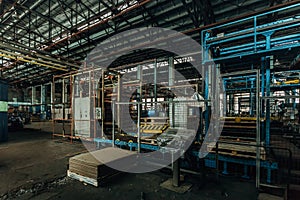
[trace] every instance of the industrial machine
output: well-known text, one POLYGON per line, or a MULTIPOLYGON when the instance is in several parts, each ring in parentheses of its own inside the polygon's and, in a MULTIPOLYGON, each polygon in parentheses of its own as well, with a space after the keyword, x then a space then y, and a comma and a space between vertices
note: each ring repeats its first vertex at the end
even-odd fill
MULTIPOLYGON (((69 84, 73 85, 71 105, 72 115, 71 136, 95 142, 98 147, 105 145, 143 152, 154 151, 160 151, 172 143, 180 146, 176 130, 183 130, 191 142, 190 148, 184 153, 194 158, 183 157, 182 165, 195 169, 199 168, 199 156, 203 155, 200 149, 204 146, 209 154, 204 157, 205 166, 227 175, 233 166, 240 166, 237 171, 245 178, 255 178, 257 187, 263 183, 270 184, 279 181, 275 178, 289 170, 289 166, 282 164, 283 160, 278 160, 278 151, 285 151, 287 156, 290 150, 276 145, 283 138, 289 138, 293 143, 297 143, 299 131, 299 72, 295 64, 287 65, 297 58, 297 54, 300 47, 299 34, 294 32, 295 28, 299 26, 299 17, 293 13, 300 7, 298 3, 293 5, 202 30, 201 35, 203 49, 202 54, 202 65, 209 70, 202 74, 192 73, 192 67, 187 58, 172 57, 114 68, 109 70, 95 69, 87 69, 68 76, 69 84), (215 140, 210 140, 219 130, 218 124, 224 124, 220 137, 215 140), (222 86, 223 92, 211 94, 213 90, 219 91, 222 86), (175 68, 182 76, 174 76, 175 68), (266 171, 266 176, 261 176, 261 171, 266 171), (217 114, 212 113, 213 109, 219 110, 217 114), (277 15, 270 20, 269 15, 277 15)), ((289 159, 286 155, 285 161, 289 159)))

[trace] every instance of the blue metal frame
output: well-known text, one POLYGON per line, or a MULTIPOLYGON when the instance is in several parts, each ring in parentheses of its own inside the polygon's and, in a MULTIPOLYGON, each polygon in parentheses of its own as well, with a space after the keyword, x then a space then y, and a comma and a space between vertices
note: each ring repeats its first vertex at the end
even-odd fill
MULTIPOLYGON (((134 147, 136 150, 138 147, 138 143, 122 141, 118 140, 115 140, 114 144, 123 147, 129 147, 132 152, 134 147)), ((108 139, 94 138, 94 142, 96 142, 98 149, 100 146, 100 144, 112 144, 112 140, 108 139)), ((159 147, 155 145, 145 144, 141 144, 141 148, 143 149, 155 151, 159 150, 159 147)))
POLYGON ((203 47, 202 60, 203 64, 213 61, 215 62, 224 60, 258 54, 262 54, 272 52, 293 48, 300 47, 300 34, 293 34, 276 36, 276 32, 300 27, 300 19, 297 17, 291 17, 284 19, 279 20, 268 23, 258 25, 258 20, 263 17, 268 18, 268 15, 279 12, 284 11, 288 11, 296 8, 300 8, 300 3, 299 3, 272 11, 261 14, 243 19, 228 23, 208 29, 203 30, 201 33, 201 37, 203 47), (212 32, 221 30, 230 29, 231 26, 241 26, 245 23, 250 23, 248 22, 252 22, 253 26, 249 28, 242 30, 229 33, 225 33, 221 36, 213 36, 212 32), (220 47, 220 51, 219 56, 214 58, 210 58, 209 54, 212 47, 216 47, 220 47), (246 42, 243 44, 234 45, 234 41, 241 41, 243 40, 246 42), (219 46, 223 44, 231 42, 230 47, 225 47, 223 48, 219 46), (260 39, 259 35, 260 36, 264 36, 265 39, 260 39))

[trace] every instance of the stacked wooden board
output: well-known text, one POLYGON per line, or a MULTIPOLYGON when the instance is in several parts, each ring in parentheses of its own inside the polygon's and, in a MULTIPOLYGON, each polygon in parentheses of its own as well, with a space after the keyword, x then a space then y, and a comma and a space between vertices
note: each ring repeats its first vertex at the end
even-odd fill
POLYGON ((125 150, 118 148, 114 148, 110 147, 92 152, 81 154, 73 157, 69 159, 69 165, 68 176, 78 180, 95 186, 99 186, 100 182, 106 178, 115 174, 119 172, 118 171, 108 166, 110 166, 123 161, 123 159, 132 158, 136 153, 125 150))
MULTIPOLYGON (((218 153, 220 154, 234 156, 238 157, 253 158, 255 159, 256 158, 256 154, 257 148, 255 145, 257 143, 253 142, 248 142, 242 141, 244 142, 229 143, 222 143, 222 139, 218 144, 218 153)), ((263 147, 259 147, 260 153, 260 157, 258 157, 262 160, 266 160, 266 152, 264 148, 263 147)), ((215 143, 209 143, 207 146, 209 152, 217 153, 216 152, 216 150, 215 143)))

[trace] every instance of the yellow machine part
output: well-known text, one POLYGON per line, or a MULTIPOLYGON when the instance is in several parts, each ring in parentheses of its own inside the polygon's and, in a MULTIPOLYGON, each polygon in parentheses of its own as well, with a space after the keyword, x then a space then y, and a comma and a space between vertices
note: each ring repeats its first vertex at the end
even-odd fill
POLYGON ((294 79, 296 80, 292 80, 281 82, 277 82, 276 85, 284 85, 295 84, 299 84, 300 82, 300 80, 298 79, 294 79))
POLYGON ((169 126, 167 125, 142 125, 141 128, 141 132, 144 133, 155 134, 159 134, 166 130, 169 126))
POLYGON ((300 83, 300 80, 298 79, 294 79, 296 80, 285 81, 284 84, 296 84, 300 83))

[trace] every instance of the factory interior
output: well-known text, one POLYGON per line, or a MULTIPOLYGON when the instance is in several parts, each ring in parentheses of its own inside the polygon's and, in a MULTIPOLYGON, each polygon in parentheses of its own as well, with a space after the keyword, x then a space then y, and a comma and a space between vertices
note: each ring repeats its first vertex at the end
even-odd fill
POLYGON ((153 199, 258 200, 298 200, 300 193, 300 0, 64 0, 0 0, 0 199, 132 199, 149 200, 153 199))

